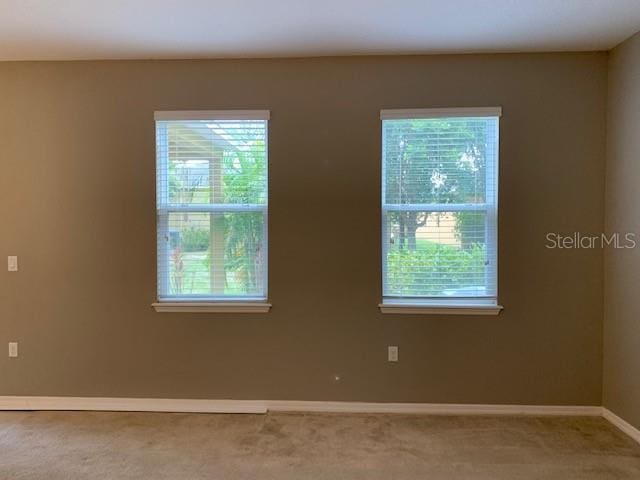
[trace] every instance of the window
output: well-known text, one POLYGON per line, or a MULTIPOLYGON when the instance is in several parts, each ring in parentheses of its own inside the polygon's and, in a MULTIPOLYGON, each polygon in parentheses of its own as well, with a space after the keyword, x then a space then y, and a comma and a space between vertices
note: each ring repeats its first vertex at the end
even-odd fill
POLYGON ((499 108, 471 108, 473 109, 382 110, 382 162, 383 302, 380 309, 385 313, 465 313, 496 314, 502 308, 497 305, 497 201, 499 108))
POLYGON ((158 302, 153 306, 159 311, 267 311, 267 213, 268 205, 267 182, 267 131, 268 111, 197 111, 193 112, 156 112, 157 208, 157 248, 158 302))

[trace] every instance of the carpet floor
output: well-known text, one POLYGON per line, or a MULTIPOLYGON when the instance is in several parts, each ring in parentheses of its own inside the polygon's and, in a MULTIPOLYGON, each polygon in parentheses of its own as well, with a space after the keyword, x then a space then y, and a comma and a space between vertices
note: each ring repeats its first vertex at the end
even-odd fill
POLYGON ((640 446, 601 418, 539 417, 503 417, 268 413, 264 415, 77 412, 0 412, 0 480, 41 479, 52 480, 135 479, 306 480, 375 480, 476 479, 499 480, 542 479, 547 480, 640 479, 640 446))

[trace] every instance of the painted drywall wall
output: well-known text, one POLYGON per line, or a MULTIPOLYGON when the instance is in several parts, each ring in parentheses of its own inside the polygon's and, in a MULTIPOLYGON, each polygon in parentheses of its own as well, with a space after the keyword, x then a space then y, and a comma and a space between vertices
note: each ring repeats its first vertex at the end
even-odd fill
POLYGON ((632 249, 607 249, 605 257, 604 373, 603 400, 605 407, 640 429, 640 299, 638 291, 640 279, 640 34, 636 34, 611 52, 609 62, 606 189, 606 233, 634 234, 638 245, 632 249))
POLYGON ((20 357, 0 356, 0 395, 48 395, 499 403, 600 405, 601 398, 603 289, 602 250, 546 249, 546 233, 602 232, 603 218, 607 55, 602 53, 199 61, 138 61, 0 64, 0 256, 19 255, 20 272, 0 271, 0 346, 19 341, 20 357), (380 109, 387 108, 501 106, 499 253, 500 301, 506 309, 497 317, 386 315, 380 314, 380 109), (273 308, 269 314, 158 314, 149 307, 155 298, 154 110, 217 109, 270 109, 269 293, 273 308), (387 345, 399 345, 400 362, 387 363, 387 345))

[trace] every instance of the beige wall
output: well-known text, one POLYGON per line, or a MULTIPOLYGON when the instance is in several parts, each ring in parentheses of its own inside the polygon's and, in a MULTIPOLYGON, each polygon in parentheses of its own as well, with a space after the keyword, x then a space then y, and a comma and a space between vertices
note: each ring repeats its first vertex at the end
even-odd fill
MULTIPOLYGON (((606 228, 608 232, 634 232, 640 245, 640 32, 616 48, 610 55, 607 139, 608 150, 606 176, 606 228)), ((604 377, 603 401, 605 406, 640 429, 640 248, 631 250, 607 250, 605 261, 604 377)))
POLYGON ((0 256, 20 255, 20 272, 0 271, 0 346, 19 340, 21 356, 14 360, 0 353, 0 394, 290 399, 599 405, 601 400, 603 259, 601 250, 562 251, 545 249, 546 232, 601 232, 603 219, 607 55, 599 53, 341 58, 273 60, 37 63, 0 63, 0 256), (506 309, 499 317, 398 316, 380 314, 380 138, 380 108, 502 106, 500 190, 500 300, 506 309), (275 307, 268 315, 157 314, 149 307, 155 296, 154 110, 248 108, 270 109, 270 299, 275 307), (400 362, 386 362, 386 345, 400 346, 400 362))

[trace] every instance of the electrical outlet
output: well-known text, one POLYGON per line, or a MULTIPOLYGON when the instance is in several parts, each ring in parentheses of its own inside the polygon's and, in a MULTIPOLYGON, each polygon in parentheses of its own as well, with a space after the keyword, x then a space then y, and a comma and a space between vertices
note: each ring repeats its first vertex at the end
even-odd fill
POLYGON ((18 343, 16 342, 9 342, 8 346, 9 348, 9 357, 18 357, 18 343))
POLYGON ((11 272, 19 271, 18 270, 18 257, 16 256, 8 256, 7 259, 7 270, 11 272))
POLYGON ((397 362, 398 360, 398 346, 388 346, 388 361, 391 362, 397 362))

